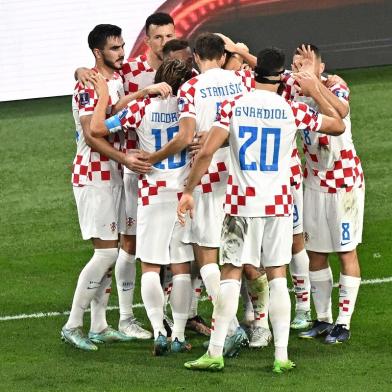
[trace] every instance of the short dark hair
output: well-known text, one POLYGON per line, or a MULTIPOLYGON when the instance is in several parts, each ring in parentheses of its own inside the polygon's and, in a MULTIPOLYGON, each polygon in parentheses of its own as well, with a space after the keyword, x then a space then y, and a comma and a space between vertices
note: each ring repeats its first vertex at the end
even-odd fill
POLYGON ((164 61, 158 69, 155 76, 154 83, 158 83, 165 82, 171 86, 173 91, 173 95, 177 95, 178 90, 181 85, 192 77, 192 72, 189 68, 186 63, 177 59, 170 59, 164 61))
POLYGON ((165 57, 170 54, 170 52, 181 50, 185 49, 189 47, 189 42, 185 40, 173 39, 167 42, 166 42, 163 48, 163 57, 165 57))
POLYGON ((295 51, 294 55, 299 55, 298 48, 302 47, 303 44, 306 48, 307 47, 309 46, 311 51, 313 51, 318 59, 321 59, 321 54, 320 50, 316 45, 309 43, 303 43, 299 45, 295 51))
POLYGON ((100 24, 95 26, 93 30, 89 33, 88 38, 88 44, 90 49, 92 50, 96 48, 103 50, 108 38, 111 37, 120 37, 122 32, 121 28, 117 26, 109 24, 100 24))
POLYGON ((217 35, 212 33, 201 33, 197 38, 195 44, 195 53, 199 56, 201 60, 218 60, 224 55, 225 51, 225 45, 223 39, 217 35))
POLYGON ((174 25, 174 21, 172 17, 168 14, 166 13, 158 12, 149 16, 146 20, 145 27, 145 31, 148 36, 148 34, 150 25, 154 25, 161 26, 165 25, 172 24, 174 25))
POLYGON ((266 48, 260 51, 257 56, 257 64, 255 68, 255 72, 262 77, 270 76, 274 76, 284 68, 285 60, 285 56, 284 52, 280 49, 275 47, 269 47, 271 48, 266 48))

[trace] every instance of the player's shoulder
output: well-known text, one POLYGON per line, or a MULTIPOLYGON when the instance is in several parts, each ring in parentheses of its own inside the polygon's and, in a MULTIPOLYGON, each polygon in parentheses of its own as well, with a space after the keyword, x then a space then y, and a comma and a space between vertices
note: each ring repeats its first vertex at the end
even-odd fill
POLYGON ((203 74, 200 74, 193 77, 187 81, 183 83, 179 89, 179 93, 180 95, 185 93, 191 93, 191 94, 195 92, 195 89, 198 85, 203 74))
POLYGON ((144 71, 147 72, 153 72, 154 70, 149 64, 147 60, 147 56, 143 54, 136 57, 129 58, 128 60, 124 61, 122 67, 121 71, 123 74, 127 74, 132 72, 136 72, 139 73, 144 71))

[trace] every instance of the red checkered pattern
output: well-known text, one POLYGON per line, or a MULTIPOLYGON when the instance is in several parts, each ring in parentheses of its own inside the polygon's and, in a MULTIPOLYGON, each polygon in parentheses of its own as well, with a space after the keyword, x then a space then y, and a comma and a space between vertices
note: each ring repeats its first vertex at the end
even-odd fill
POLYGON ((164 187, 166 187, 166 181, 158 181, 154 184, 151 184, 141 176, 139 179, 138 188, 138 196, 143 206, 151 204, 150 203, 150 198, 158 195, 159 191, 159 188, 164 187))
POLYGON ((336 193, 338 189, 344 189, 348 192, 352 190, 354 186, 362 186, 364 179, 361 163, 359 159, 352 150, 340 150, 340 160, 335 161, 333 165, 333 169, 325 172, 325 179, 320 179, 320 186, 326 188, 328 193, 336 193))
POLYGON ((296 127, 299 129, 306 129, 312 131, 319 131, 321 124, 319 121, 319 114, 307 105, 303 103, 297 102, 289 102, 292 109, 295 120, 296 127))
POLYGON ((195 117, 196 113, 194 102, 194 97, 196 92, 195 85, 198 81, 198 77, 196 76, 183 84, 180 88, 178 92, 178 103, 180 115, 184 113, 185 114, 189 114, 195 117))
POLYGON ((282 79, 285 84, 285 86, 284 90, 282 94, 282 97, 288 101, 289 101, 293 100, 298 93, 294 86, 295 85, 299 86, 298 85, 298 84, 292 76, 292 72, 286 72, 285 74, 284 72, 282 79))
POLYGON ((313 154, 309 152, 308 148, 305 143, 303 146, 303 151, 305 155, 307 154, 311 160, 312 161, 316 163, 318 162, 318 159, 316 154, 313 154))
POLYGON ((72 182, 75 186, 79 186, 81 184, 85 184, 87 180, 88 176, 88 165, 84 165, 82 164, 83 156, 81 155, 76 155, 73 163, 72 178, 72 182))
POLYGON ((166 295, 170 295, 170 294, 172 290, 173 283, 171 282, 166 286, 164 288, 164 292, 166 295))
POLYGON ((138 99, 130 102, 127 107, 128 110, 126 115, 121 119, 121 124, 126 130, 135 129, 139 127, 143 119, 145 114, 146 106, 150 104, 151 102, 150 98, 146 98, 142 99, 138 99))
POLYGON ((256 191, 254 187, 246 187, 245 194, 243 195, 239 195, 239 186, 233 184, 233 179, 230 174, 228 181, 225 202, 225 211, 231 215, 238 215, 238 206, 246 206, 247 198, 256 196, 256 191))
POLYGON ((142 55, 123 63, 122 69, 120 73, 123 79, 124 87, 125 94, 133 93, 150 85, 153 84, 154 79, 156 71, 148 64, 146 55, 142 55))
POLYGON ((105 156, 91 149, 89 171, 88 175, 90 181, 110 181, 111 177, 110 166, 109 159, 105 156))
POLYGON ((349 306, 350 302, 350 300, 346 299, 343 300, 339 302, 339 307, 340 307, 342 311, 347 312, 351 311, 350 310, 349 306))
POLYGON ((219 122, 219 126, 221 126, 228 130, 229 129, 230 121, 232 117, 232 112, 234 105, 235 107, 236 101, 243 95, 238 95, 231 100, 227 100, 223 101, 220 107, 218 115, 217 122, 219 122))
POLYGON ((256 313, 255 316, 255 320, 260 320, 266 317, 266 314, 264 313, 256 313))
POLYGON ((300 186, 302 181, 302 172, 301 163, 299 155, 298 150, 297 148, 294 148, 292 152, 290 166, 291 173, 290 180, 290 185, 296 189, 299 189, 300 186))
POLYGON ((247 70, 243 70, 239 71, 235 71, 236 75, 237 75, 241 77, 241 80, 247 91, 252 91, 255 87, 255 80, 253 71, 247 70))
POLYGON ((265 216, 286 216, 290 215, 293 201, 292 196, 289 191, 289 189, 286 185, 282 185, 282 193, 274 196, 274 204, 268 205, 265 206, 265 216))
POLYGON ((216 165, 216 171, 212 171, 208 170, 206 174, 203 175, 199 184, 197 185, 201 186, 203 194, 204 193, 208 193, 212 192, 213 187, 212 184, 215 183, 219 183, 221 180, 221 176, 223 172, 227 172, 227 168, 225 163, 223 162, 217 162, 216 165))

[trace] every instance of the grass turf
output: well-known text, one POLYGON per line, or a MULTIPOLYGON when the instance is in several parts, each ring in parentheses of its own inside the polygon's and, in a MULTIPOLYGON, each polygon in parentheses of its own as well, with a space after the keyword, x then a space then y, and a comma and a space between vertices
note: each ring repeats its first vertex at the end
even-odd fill
MULTIPOLYGON (((57 391, 117 391, 127 389, 139 391, 213 390, 217 389, 252 391, 263 389, 278 391, 292 390, 355 391, 366 388, 368 392, 389 390, 392 379, 389 365, 391 356, 390 339, 391 283, 361 287, 353 322, 353 338, 348 345, 329 347, 315 341, 299 341, 293 333, 290 342, 290 356, 299 367, 290 374, 279 376, 270 373, 273 351, 271 347, 261 351, 244 351, 238 359, 227 360, 224 374, 193 373, 181 367, 184 361, 202 356, 201 337, 190 335, 194 348, 191 353, 174 355, 164 358, 151 358, 151 342, 140 342, 100 347, 97 353, 81 352, 59 342, 59 330, 66 320, 66 316, 22 320, 0 321, 0 390, 57 391)), ((81 241, 70 181, 70 168, 75 150, 74 129, 69 97, 0 103, 0 152, 2 159, 0 198, 1 223, 0 228, 0 259, 2 283, 0 293, 0 316, 45 311, 62 311, 69 308, 78 274, 92 253, 90 243, 81 241)), ((351 70, 339 73, 349 82, 351 90, 352 128, 357 151, 363 162, 366 181, 366 199, 364 243, 359 249, 363 279, 392 276, 390 240, 391 220, 389 172, 391 168, 389 153, 392 149, 390 103, 392 99, 392 67, 378 67, 369 69, 351 70)), ((201 314, 207 318, 211 308, 207 303, 200 303, 201 314)), ((118 316, 116 310, 107 314, 113 325, 117 324, 118 316)), ((332 264, 336 281, 338 277, 337 261, 333 256, 332 264)), ((136 314, 147 323, 144 309, 137 309, 136 314)), ((110 304, 117 305, 117 298, 113 294, 110 304)), ((142 302, 138 290, 134 302, 142 302)), ((338 296, 335 288, 334 299, 338 296)))

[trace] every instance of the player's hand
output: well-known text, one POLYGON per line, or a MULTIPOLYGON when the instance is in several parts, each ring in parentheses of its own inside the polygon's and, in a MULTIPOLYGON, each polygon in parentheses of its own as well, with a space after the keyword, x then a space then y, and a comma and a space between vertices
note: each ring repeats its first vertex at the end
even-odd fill
POLYGON ((328 75, 328 77, 324 84, 328 88, 330 88, 336 84, 342 84, 345 86, 347 86, 347 84, 344 79, 343 79, 337 75, 333 74, 335 75, 328 75))
POLYGON ((249 49, 247 45, 241 42, 237 42, 235 45, 236 49, 235 52, 241 51, 248 52, 249 52, 249 49))
POLYGON ((216 35, 220 37, 224 41, 225 45, 225 50, 226 50, 231 53, 237 52, 236 51, 236 44, 228 37, 223 34, 219 33, 213 33, 216 35))
POLYGON ((154 95, 152 94, 161 95, 164 99, 172 94, 172 87, 168 84, 166 82, 162 82, 160 83, 154 84, 149 86, 145 88, 145 91, 146 95, 154 95))
POLYGON ((89 88, 87 87, 92 87, 93 83, 92 76, 96 75, 98 73, 95 71, 90 69, 84 68, 78 68, 76 71, 76 75, 77 79, 84 87, 89 88))
POLYGON ((197 132, 192 142, 189 146, 188 149, 190 157, 192 158, 199 152, 208 136, 208 132, 204 131, 200 131, 198 132, 197 132))
POLYGON ((98 73, 95 73, 90 76, 90 78, 94 86, 94 88, 99 97, 105 97, 109 98, 109 92, 107 83, 105 79, 102 75, 98 73))
POLYGON ((243 63, 241 66, 241 70, 244 71, 251 71, 252 69, 248 63, 243 63))
POLYGON ((177 207, 177 215, 179 223, 183 226, 185 225, 187 212, 189 211, 190 218, 193 219, 194 211, 194 202, 192 194, 191 194, 184 192, 182 195, 177 207))
POLYGON ((124 166, 125 166, 130 170, 131 170, 140 174, 145 174, 150 172, 151 170, 151 166, 152 166, 148 161, 147 163, 148 155, 148 154, 143 151, 139 150, 131 150, 131 152, 125 156, 124 166))
POLYGON ((298 86, 295 87, 299 92, 306 96, 312 96, 318 89, 319 80, 317 78, 314 74, 313 72, 301 72, 293 74, 293 76, 298 83, 298 86))
POLYGON ((298 62, 296 63, 298 64, 294 64, 298 69, 299 71, 314 72, 316 71, 316 57, 315 53, 311 49, 309 45, 308 46, 302 45, 301 47, 297 48, 297 53, 298 51, 299 55, 294 56, 294 63, 298 62))

